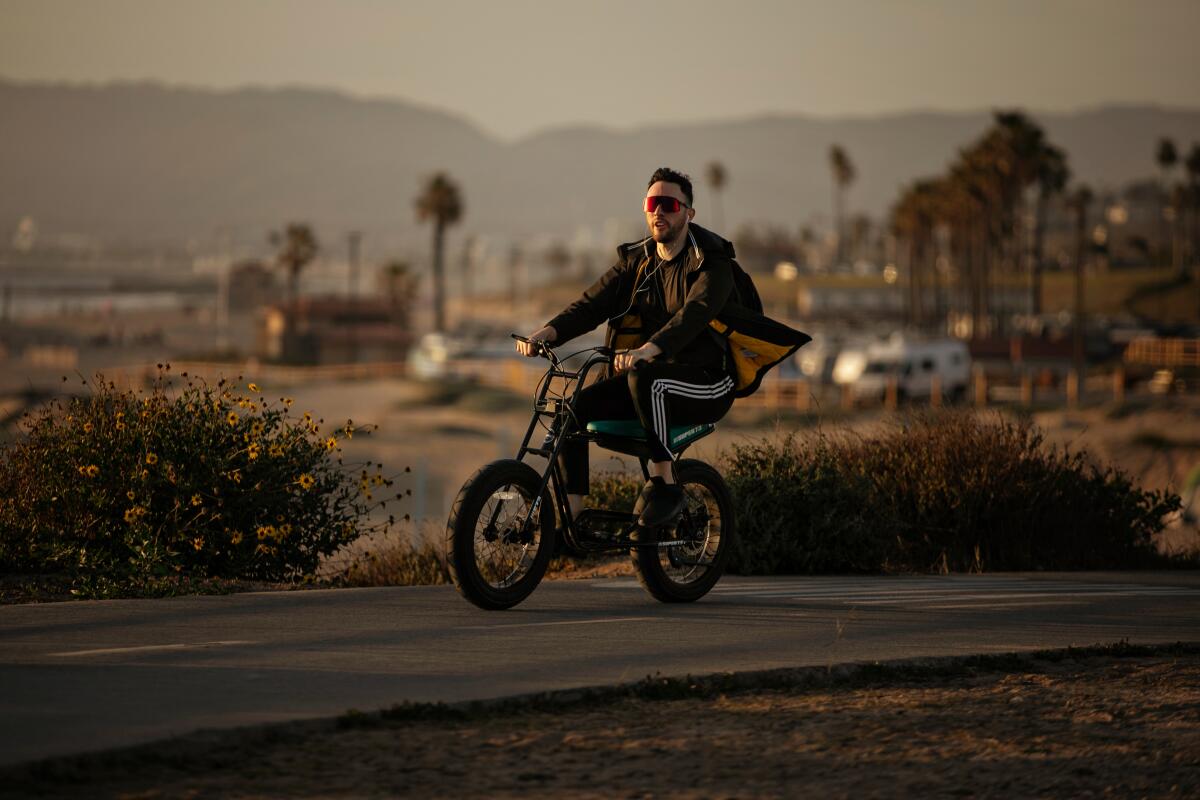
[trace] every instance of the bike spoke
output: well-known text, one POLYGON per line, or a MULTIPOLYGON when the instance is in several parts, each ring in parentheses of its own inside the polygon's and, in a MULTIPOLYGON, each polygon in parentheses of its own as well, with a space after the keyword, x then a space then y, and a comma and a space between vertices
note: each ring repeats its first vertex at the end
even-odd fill
POLYGON ((540 542, 540 526, 535 525, 530 542, 522 542, 519 529, 532 504, 517 486, 509 485, 498 488, 486 502, 477 522, 474 538, 475 561, 481 576, 493 588, 505 588, 521 580, 531 567, 540 542))
POLYGON ((715 498, 702 484, 686 484, 685 491, 687 506, 677 534, 690 540, 688 544, 660 549, 659 554, 660 563, 667 577, 677 584, 687 584, 701 579, 715 559, 720 544, 721 518, 720 508, 715 498))

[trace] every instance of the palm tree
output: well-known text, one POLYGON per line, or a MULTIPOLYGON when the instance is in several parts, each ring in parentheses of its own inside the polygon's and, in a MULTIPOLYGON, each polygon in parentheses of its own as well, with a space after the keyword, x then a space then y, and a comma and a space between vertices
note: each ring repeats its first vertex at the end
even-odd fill
POLYGON ((1160 170, 1163 189, 1167 189, 1170 179, 1171 173, 1179 160, 1178 152, 1173 140, 1164 137, 1159 140, 1155 158, 1160 170))
POLYGON ((1044 237, 1049 205, 1052 198, 1062 193, 1070 179, 1071 173, 1063 151, 1052 145, 1046 145, 1037 166, 1037 179, 1038 189, 1032 259, 1031 302, 1031 310, 1033 314, 1040 314, 1042 310, 1042 278, 1044 270, 1044 237))
POLYGON ((1086 185, 1079 185, 1068 199, 1068 208, 1075 214, 1076 228, 1076 251, 1074 267, 1075 275, 1074 338, 1074 358, 1076 373, 1082 382, 1084 361, 1083 332, 1084 298, 1084 264, 1088 247, 1087 240, 1088 210, 1094 198, 1092 190, 1086 185))
POLYGON ((438 173, 432 177, 416 200, 418 221, 432 220, 433 224, 432 259, 432 270, 434 299, 434 327, 437 332, 445 332, 444 240, 446 227, 459 221, 465 211, 459 187, 444 173, 438 173))
POLYGON ((923 281, 928 269, 935 217, 937 182, 933 180, 923 180, 917 182, 904 192, 891 213, 891 228, 893 233, 904 245, 908 283, 908 322, 919 327, 924 321, 923 296, 924 292, 923 281))
POLYGON ((1189 212, 1187 226, 1186 225, 1189 259, 1193 265, 1200 265, 1200 261, 1197 257, 1200 252, 1200 242, 1197 235, 1200 231, 1200 143, 1193 143, 1188 155, 1184 162, 1187 179, 1187 207, 1189 212))
POLYGON ((856 179, 856 170, 847 153, 841 146, 836 144, 830 147, 829 156, 830 167, 832 171, 834 188, 834 220, 837 244, 837 264, 843 263, 845 259, 844 234, 843 230, 845 193, 849 186, 856 179))
POLYGON ((1171 201, 1173 190, 1171 183, 1171 176, 1179 160, 1179 155, 1173 140, 1163 137, 1159 141, 1155 154, 1155 159, 1160 171, 1160 185, 1162 196, 1161 212, 1163 223, 1164 250, 1170 250, 1173 265, 1177 270, 1181 270, 1180 250, 1176 230, 1178 223, 1178 217, 1171 201))
POLYGON ((269 234, 269 242, 278 249, 276 261, 287 270, 287 298, 289 306, 294 306, 298 298, 298 287, 299 275, 303 268, 313 261, 319 248, 316 238, 310 226, 304 223, 289 223, 283 232, 274 231, 269 234))
POLYGON ((714 219, 713 226, 719 233, 723 223, 723 206, 721 202, 722 192, 727 182, 728 175, 726 169, 720 161, 713 161, 708 164, 706 171, 708 182, 713 190, 714 219))

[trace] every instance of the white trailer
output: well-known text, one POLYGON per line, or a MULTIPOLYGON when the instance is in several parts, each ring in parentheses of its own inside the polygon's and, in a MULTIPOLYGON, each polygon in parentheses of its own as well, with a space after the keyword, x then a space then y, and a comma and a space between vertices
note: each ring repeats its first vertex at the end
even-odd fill
POLYGON ((895 378, 899 400, 931 397, 935 375, 938 380, 942 397, 957 399, 965 396, 971 375, 971 359, 965 342, 954 339, 916 340, 893 334, 889 339, 860 348, 842 350, 834 366, 833 379, 836 384, 851 386, 858 398, 882 398, 886 393, 889 382, 895 378))

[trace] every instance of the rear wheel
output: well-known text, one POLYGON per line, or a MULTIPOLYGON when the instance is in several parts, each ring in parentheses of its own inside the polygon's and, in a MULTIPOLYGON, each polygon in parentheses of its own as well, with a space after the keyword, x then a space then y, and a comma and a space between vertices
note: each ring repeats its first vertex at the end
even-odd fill
POLYGON ((491 610, 507 609, 522 601, 534 590, 546 571, 553 549, 554 513, 548 492, 544 492, 537 510, 530 517, 541 478, 529 465, 513 460, 500 460, 481 468, 463 486, 454 502, 447 527, 445 550, 449 571, 459 594, 478 607, 491 610))
MULTIPOLYGON (((732 497, 722 477, 714 468, 699 460, 687 459, 678 461, 675 468, 677 481, 683 487, 686 501, 685 508, 674 530, 674 539, 666 531, 661 537, 671 543, 665 546, 644 546, 631 549, 631 556, 642 586, 654 597, 663 602, 692 602, 704 596, 721 578, 732 547, 735 533, 732 497)), ((633 513, 640 515, 642 503, 640 499, 633 513)))

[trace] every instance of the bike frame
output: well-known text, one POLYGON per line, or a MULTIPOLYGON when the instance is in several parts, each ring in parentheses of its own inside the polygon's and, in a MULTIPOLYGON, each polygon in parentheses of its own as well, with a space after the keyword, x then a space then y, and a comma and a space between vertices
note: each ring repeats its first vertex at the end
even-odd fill
MULTIPOLYGON (((570 438, 594 441, 596 437, 574 423, 574 406, 590 372, 596 367, 611 363, 615 351, 605 347, 591 348, 579 370, 568 370, 547 345, 540 345, 540 353, 550 360, 551 365, 539 386, 534 405, 534 413, 515 459, 523 461, 528 454, 546 458, 548 462, 532 505, 523 522, 522 530, 530 530, 541 505, 545 489, 549 486, 563 526, 563 534, 568 546, 584 552, 624 550, 634 544, 629 537, 637 527, 637 518, 635 514, 599 509, 584 509, 576 519, 571 513, 565 482, 558 460, 563 445, 570 438), (621 533, 589 540, 580 535, 583 531, 581 524, 590 521, 616 524, 622 526, 621 533), (547 398, 554 378, 574 382, 569 397, 547 398), (552 419, 550 430, 539 447, 530 446, 540 418, 552 419)), ((644 478, 649 476, 646 459, 638 458, 644 478)), ((640 543, 670 545, 676 542, 640 543)))

